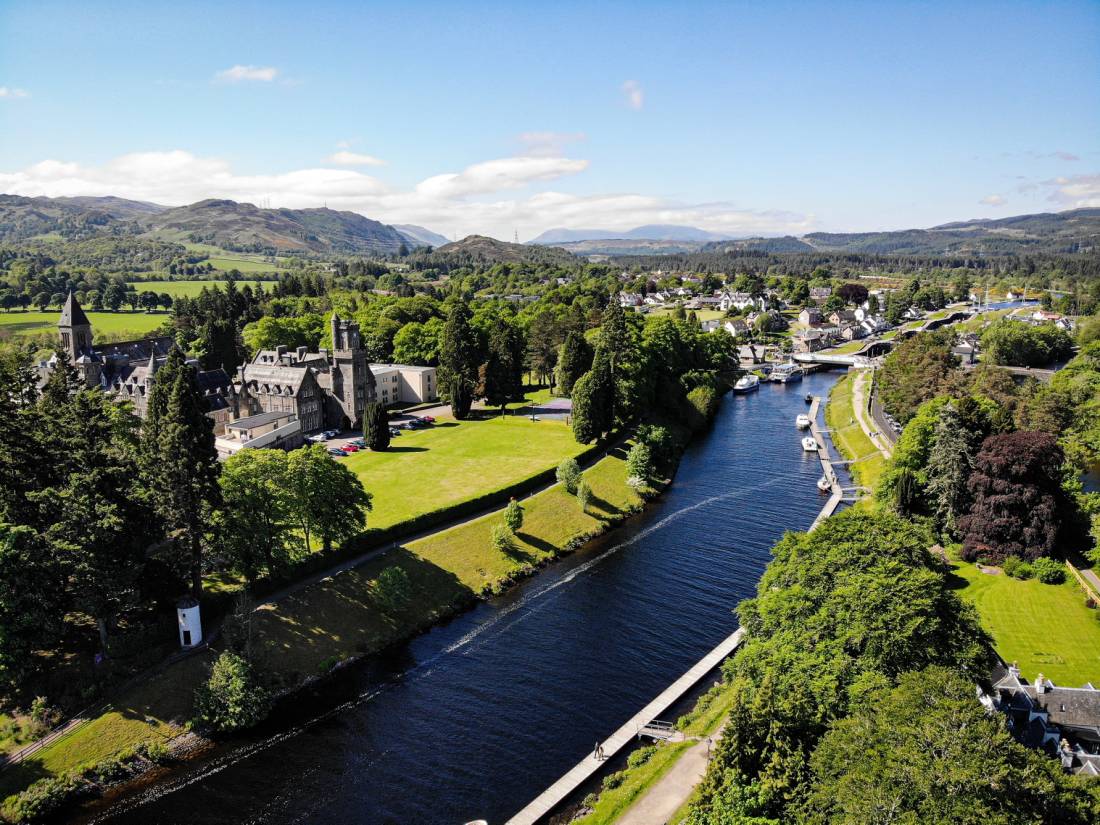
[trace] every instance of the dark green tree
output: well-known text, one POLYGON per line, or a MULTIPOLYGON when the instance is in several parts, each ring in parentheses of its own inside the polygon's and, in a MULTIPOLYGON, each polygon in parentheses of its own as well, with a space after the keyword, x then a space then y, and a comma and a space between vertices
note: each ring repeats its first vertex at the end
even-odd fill
POLYGON ((445 398, 451 405, 455 418, 461 420, 468 417, 478 379, 478 367, 481 362, 477 337, 470 324, 471 314, 466 304, 458 300, 451 303, 444 326, 440 349, 439 386, 445 398))
POLYGON ((575 331, 569 331, 562 346, 557 368, 557 391, 564 396, 571 395, 575 383, 591 368, 593 353, 592 349, 582 333, 575 331))
POLYGON ((967 486, 977 445, 975 434, 969 432, 954 405, 949 403, 940 409, 926 471, 929 480, 926 491, 937 528, 953 540, 956 536, 958 520, 969 510, 970 498, 967 486))
POLYGON ((18 692, 35 665, 33 651, 52 648, 60 640, 64 610, 61 571, 53 553, 44 540, 29 527, 0 524, 0 686, 6 692, 18 692))
POLYGON ((252 583, 265 571, 272 576, 289 567, 293 503, 290 498, 287 474, 287 452, 275 449, 245 449, 236 453, 223 463, 219 481, 224 506, 219 515, 218 543, 232 564, 252 583))
POLYGON ((195 708, 196 718, 201 724, 220 732, 226 732, 252 727, 264 719, 270 711, 272 699, 269 691, 262 682, 251 663, 232 651, 225 651, 220 654, 213 667, 209 679, 195 692, 195 708))
POLYGON ((614 422, 613 416, 614 386, 611 375, 610 358, 601 344, 596 350, 592 367, 574 386, 572 396, 572 424, 575 440, 580 443, 588 443, 600 437, 611 430, 614 422))
POLYGON ((359 478, 344 465, 332 459, 322 445, 314 445, 293 451, 288 458, 288 485, 292 495, 294 515, 305 539, 307 552, 310 551, 310 539, 313 534, 321 538, 323 550, 328 552, 334 544, 356 536, 365 527, 366 517, 372 506, 371 495, 365 491, 359 478))
POLYGON ((388 414, 383 404, 379 402, 373 402, 367 405, 363 415, 363 426, 364 438, 369 449, 373 451, 385 451, 390 445, 390 434, 388 414))

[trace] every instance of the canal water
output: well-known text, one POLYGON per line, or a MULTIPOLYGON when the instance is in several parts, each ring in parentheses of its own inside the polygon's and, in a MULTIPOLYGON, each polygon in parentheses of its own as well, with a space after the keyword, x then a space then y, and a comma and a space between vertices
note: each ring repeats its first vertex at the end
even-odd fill
POLYGON ((736 628, 735 604, 753 593, 773 545, 785 530, 808 528, 825 500, 814 484, 821 475, 818 459, 802 451, 794 417, 806 412, 805 393, 825 396, 839 374, 822 372, 790 385, 764 384, 752 395, 725 397, 711 432, 699 437, 683 456, 673 487, 643 515, 509 592, 390 652, 350 668, 315 693, 299 696, 249 739, 231 742, 166 781, 93 816, 91 821, 143 825, 204 825, 216 823, 345 823, 359 825, 456 825, 479 817, 499 825, 550 784, 736 628))

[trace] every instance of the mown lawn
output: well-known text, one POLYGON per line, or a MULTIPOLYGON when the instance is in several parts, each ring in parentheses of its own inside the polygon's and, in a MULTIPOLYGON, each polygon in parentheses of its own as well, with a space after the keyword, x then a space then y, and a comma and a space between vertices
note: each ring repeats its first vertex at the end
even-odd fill
POLYGON ((1034 579, 1021 581, 1002 574, 994 575, 979 571, 974 564, 960 562, 955 564, 953 581, 962 597, 976 607, 983 627, 993 636, 995 650, 1008 663, 1016 661, 1026 679, 1033 680, 1041 673, 1060 685, 1074 687, 1090 682, 1100 686, 1100 622, 1097 610, 1086 608, 1084 593, 1067 572, 1067 581, 1060 585, 1043 584, 1034 579))
MULTIPOLYGON (((93 337, 105 333, 131 332, 137 337, 150 332, 169 320, 169 315, 162 311, 147 313, 143 311, 134 312, 124 310, 119 312, 101 312, 85 311, 93 327, 93 337)), ((0 333, 7 332, 19 335, 47 332, 56 332, 60 311, 50 310, 45 312, 33 311, 24 312, 16 311, 6 312, 0 311, 0 333)))
MULTIPOLYGON (((216 280, 192 280, 190 281, 137 281, 131 282, 137 292, 152 291, 158 294, 166 293, 174 298, 181 297, 193 297, 198 295, 204 287, 209 288, 218 287, 224 289, 224 282, 216 280)), ((236 283, 237 289, 242 289, 246 284, 255 288, 260 281, 251 280, 247 281, 241 280, 236 283)), ((265 282, 265 289, 270 289, 276 282, 265 282)))
POLYGON ((368 517, 368 528, 385 528, 415 516, 507 487, 555 466, 566 457, 579 455, 585 448, 574 440, 571 429, 562 422, 549 420, 532 421, 524 416, 495 415, 485 419, 461 421, 442 419, 433 427, 417 431, 402 431, 402 435, 393 438, 388 451, 377 453, 362 451, 340 460, 359 477, 373 497, 373 510, 368 517))
POLYGON ((864 432, 857 419, 853 403, 853 387, 854 375, 850 373, 836 383, 831 391, 825 411, 825 417, 833 442, 842 453, 844 458, 856 462, 848 466, 857 483, 873 490, 877 485, 885 467, 886 459, 864 432))

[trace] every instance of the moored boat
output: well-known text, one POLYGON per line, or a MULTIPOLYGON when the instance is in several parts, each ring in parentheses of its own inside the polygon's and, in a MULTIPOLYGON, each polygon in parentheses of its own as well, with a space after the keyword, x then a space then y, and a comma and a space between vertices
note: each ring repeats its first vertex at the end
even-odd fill
POLYGON ((802 368, 796 363, 792 362, 778 365, 771 371, 770 380, 774 382, 783 383, 789 383, 795 381, 799 381, 803 378, 804 372, 802 368))
POLYGON ((806 393, 804 400, 807 404, 811 404, 813 401, 813 394, 811 393, 806 393))
POLYGON ((827 477, 823 476, 817 481, 817 486, 820 491, 825 492, 830 492, 832 488, 830 480, 827 477))
POLYGON ((796 427, 801 430, 809 429, 811 425, 811 420, 807 415, 801 414, 796 417, 796 427))
POLYGON ((812 436, 807 436, 802 439, 802 447, 807 452, 815 452, 819 449, 817 441, 812 436))
POLYGON ((737 394, 745 394, 759 389, 760 379, 754 374, 749 373, 741 377, 735 384, 733 390, 737 394))

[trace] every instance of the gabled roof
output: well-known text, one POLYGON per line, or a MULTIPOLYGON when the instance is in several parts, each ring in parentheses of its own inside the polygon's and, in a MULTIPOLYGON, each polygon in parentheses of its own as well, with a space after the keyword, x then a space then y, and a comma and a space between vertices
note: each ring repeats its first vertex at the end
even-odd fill
POLYGON ((90 322, 77 301, 72 291, 70 291, 64 303, 58 323, 58 327, 77 326, 91 326, 90 322))

